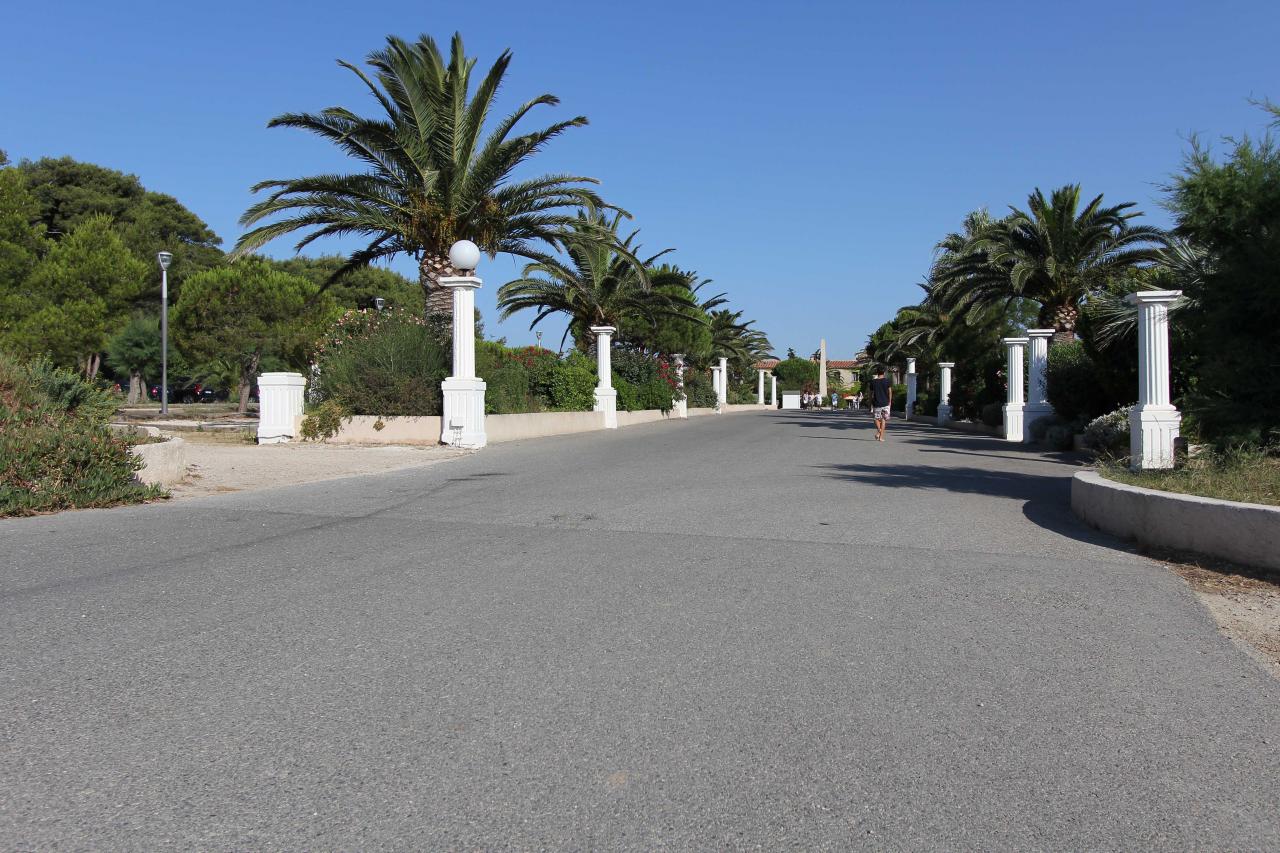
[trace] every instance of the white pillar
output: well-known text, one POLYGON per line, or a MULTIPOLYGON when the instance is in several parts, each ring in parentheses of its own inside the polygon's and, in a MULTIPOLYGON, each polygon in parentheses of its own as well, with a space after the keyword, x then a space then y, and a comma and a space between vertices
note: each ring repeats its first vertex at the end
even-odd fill
POLYGON ((1024 424, 1029 439, 1031 425, 1037 420, 1053 414, 1053 410, 1047 399, 1046 392, 1048 345, 1056 330, 1052 329, 1032 329, 1027 332, 1030 353, 1029 362, 1029 375, 1027 389, 1028 401, 1024 408, 1024 424))
POLYGON ((942 362, 938 364, 940 371, 940 393, 937 419, 939 424, 944 424, 952 419, 952 408, 948 401, 951 390, 952 370, 956 364, 952 362, 942 362))
POLYGON ((611 338, 617 327, 609 326, 591 326, 590 331, 596 335, 597 363, 598 384, 594 392, 594 410, 603 413, 604 429, 617 429, 616 391, 611 385, 611 338))
POLYGON ((727 404, 727 358, 722 356, 719 360, 719 384, 717 394, 717 407, 722 410, 727 404))
POLYGON ((302 374, 290 372, 271 372, 258 375, 260 417, 257 432, 258 444, 267 444, 287 442, 296 436, 298 419, 302 417, 304 409, 304 392, 306 380, 302 374))
POLYGON ((1131 411, 1131 466, 1134 470, 1151 469, 1165 469, 1174 467, 1174 443, 1180 432, 1180 412, 1171 404, 1168 326, 1168 306, 1182 296, 1181 291, 1142 291, 1126 296, 1127 303, 1138 306, 1139 385, 1139 404, 1131 411))
POLYGON ((475 376, 475 326, 474 293, 483 283, 475 275, 439 278, 439 285, 452 290, 452 341, 453 351, 452 374, 442 382, 442 443, 462 448, 479 449, 487 444, 485 429, 485 397, 486 383, 475 376))
POLYGON ((1030 338, 1026 337, 1011 337, 1001 339, 1007 348, 1007 398, 1003 410, 1004 437, 1006 441, 1022 442, 1030 439, 1025 427, 1024 414, 1025 403, 1024 396, 1024 372, 1025 348, 1030 338))
POLYGON ((820 359, 819 365, 820 369, 818 394, 824 404, 826 403, 828 397, 827 374, 827 367, 826 346, 825 339, 821 339, 819 351, 820 359))
POLYGON ((765 402, 764 381, 765 371, 762 369, 758 369, 757 405, 763 406, 765 402))
POLYGON ((778 404, 777 379, 776 374, 771 374, 771 390, 770 405, 776 408, 778 404))
POLYGON ((908 419, 912 417, 917 397, 917 385, 916 362, 916 358, 907 358, 907 363, 905 417, 908 419))
POLYGON ((677 382, 676 393, 673 402, 672 412, 675 417, 682 418, 687 418, 687 399, 684 387, 684 373, 685 369, 684 354, 673 354, 672 357, 675 362, 677 382))

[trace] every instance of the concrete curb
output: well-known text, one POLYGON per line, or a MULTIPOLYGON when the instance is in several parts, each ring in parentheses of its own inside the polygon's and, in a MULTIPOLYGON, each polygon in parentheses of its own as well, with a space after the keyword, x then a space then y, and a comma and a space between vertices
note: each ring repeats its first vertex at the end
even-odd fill
POLYGON ((163 442, 133 446, 129 453, 142 460, 143 466, 135 475, 139 481, 147 485, 172 485, 182 481, 186 474, 187 467, 186 444, 182 438, 172 437, 163 442))
POLYGON ((1190 551, 1249 565, 1280 569, 1280 507, 1243 503, 1165 492, 1133 486, 1108 480, 1093 470, 1074 474, 1071 492, 1072 511, 1090 526, 1143 545, 1190 551))

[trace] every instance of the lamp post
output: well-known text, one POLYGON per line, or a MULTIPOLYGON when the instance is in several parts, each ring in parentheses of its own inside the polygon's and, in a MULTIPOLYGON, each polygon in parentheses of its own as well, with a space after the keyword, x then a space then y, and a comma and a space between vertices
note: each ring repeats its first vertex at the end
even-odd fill
POLYGON ((442 443, 462 448, 478 449, 488 444, 485 429, 485 399, 486 383, 475 375, 475 322, 474 293, 483 283, 475 274, 481 253, 474 243, 462 239, 451 246, 449 253, 450 264, 460 275, 440 278, 439 284, 452 290, 452 374, 442 381, 442 443))
POLYGON ((167 284, 167 271, 173 259, 172 253, 165 251, 160 251, 157 256, 162 273, 162 309, 161 318, 162 352, 161 415, 168 415, 168 404, 169 400, 167 378, 167 303, 168 299, 167 284))

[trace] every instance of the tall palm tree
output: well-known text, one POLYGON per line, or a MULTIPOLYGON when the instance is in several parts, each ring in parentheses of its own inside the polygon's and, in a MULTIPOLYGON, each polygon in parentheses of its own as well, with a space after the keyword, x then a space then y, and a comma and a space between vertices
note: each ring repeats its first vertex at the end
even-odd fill
POLYGON ((940 255, 931 275, 939 305, 946 310, 964 314, 970 323, 995 306, 1005 306, 1018 299, 1030 299, 1040 305, 1039 323, 1056 328, 1055 341, 1072 340, 1083 301, 1104 289, 1109 278, 1135 267, 1158 261, 1167 237, 1158 227, 1131 225, 1131 220, 1141 215, 1131 202, 1105 207, 1099 194, 1080 209, 1080 186, 1068 185, 1053 191, 1048 200, 1038 188, 1030 195, 1026 212, 1015 208, 1004 220, 978 219, 967 223, 964 236, 953 235, 939 245, 940 255))
POLYGON ((638 257, 637 230, 621 239, 616 231, 624 214, 618 212, 610 219, 598 212, 580 213, 553 238, 566 258, 544 257, 525 266, 521 277, 501 286, 497 295, 502 320, 525 308, 537 312, 530 326, 531 330, 550 315, 562 314, 570 320, 565 336, 572 334, 578 347, 586 351, 593 339, 588 330, 593 325, 621 326, 625 321, 638 318, 651 323, 661 316, 681 316, 680 309, 688 307, 692 301, 671 296, 670 289, 687 283, 687 275, 677 270, 656 270, 651 278, 648 270, 657 259, 673 250, 667 249, 647 258, 638 257))
POLYGON ((723 355, 739 367, 749 365, 771 355, 772 346, 765 333, 751 327, 755 321, 742 322, 742 311, 731 312, 727 309, 720 309, 709 312, 712 340, 712 355, 723 355))
POLYGON ((299 250, 321 237, 357 235, 369 242, 351 254, 329 280, 336 280, 350 271, 402 253, 416 258, 429 313, 449 313, 451 294, 437 285, 440 276, 454 274, 446 253, 455 240, 470 239, 491 257, 502 252, 539 261, 558 228, 572 221, 578 208, 603 206, 599 196, 585 185, 598 182, 591 178, 558 173, 514 181, 513 172, 539 149, 569 128, 587 124, 582 115, 513 137, 515 126, 537 106, 558 104, 558 98, 546 93, 526 102, 480 138, 512 56, 504 50, 473 93, 469 90, 475 59, 465 56, 461 35, 454 34, 447 63, 434 41, 424 34, 415 44, 389 35, 386 47, 367 56, 373 79, 352 63, 338 61, 364 83, 384 114, 375 118, 362 117, 343 107, 331 107, 318 113, 289 113, 272 118, 267 127, 291 127, 310 131, 334 143, 365 167, 362 172, 262 181, 252 191, 271 191, 242 215, 241 224, 249 227, 282 213, 286 216, 251 229, 239 239, 232 256, 240 257, 285 234, 307 231, 294 248, 299 250))

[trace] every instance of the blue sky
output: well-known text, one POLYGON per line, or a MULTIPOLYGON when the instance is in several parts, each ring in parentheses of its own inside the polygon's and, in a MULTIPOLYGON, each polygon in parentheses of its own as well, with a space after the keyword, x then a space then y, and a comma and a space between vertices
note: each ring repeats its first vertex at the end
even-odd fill
MULTIPOLYGON (((502 98, 507 107, 543 91, 561 96, 562 106, 538 115, 540 123, 585 113, 591 126, 568 133, 535 159, 535 171, 572 171, 601 178, 605 197, 633 212, 647 249, 676 247, 675 261, 714 279, 783 352, 790 346, 807 355, 825 335, 832 357, 849 357, 899 305, 915 302, 934 244, 972 209, 1022 204, 1030 190, 1077 182, 1112 201, 1135 200, 1155 224, 1166 224, 1158 187, 1178 168, 1192 132, 1209 139, 1263 131, 1267 119, 1248 99, 1280 96, 1280 58, 1275 51, 1280 2, 836 3, 675 2, 623 4, 481 2, 261 3, 16 3, 1 19, 10 35, 0 59, 0 145, 13 159, 65 154, 137 174, 148 188, 175 195, 232 244, 253 182, 348 167, 332 147, 299 131, 264 129, 274 114, 340 105, 372 112, 372 100, 334 59, 360 60, 391 32, 410 38, 425 31, 443 42, 457 29, 485 67, 507 46, 516 54, 502 98)), ((478 300, 489 330, 516 343, 533 342, 526 317, 498 325, 493 292, 518 269, 502 258, 480 270, 487 283, 478 300)), ((287 257, 292 248, 281 241, 269 253, 287 257)), ((550 326, 545 341, 558 340, 562 327, 550 326)))

